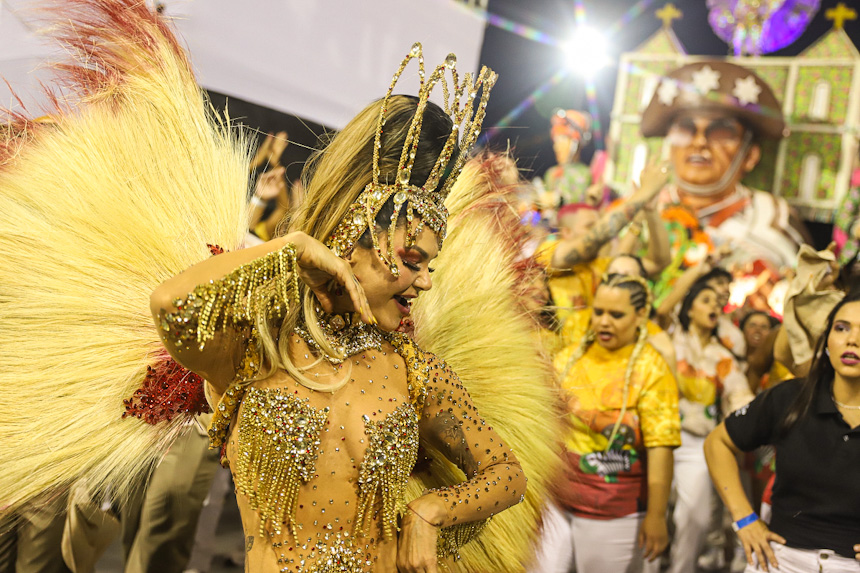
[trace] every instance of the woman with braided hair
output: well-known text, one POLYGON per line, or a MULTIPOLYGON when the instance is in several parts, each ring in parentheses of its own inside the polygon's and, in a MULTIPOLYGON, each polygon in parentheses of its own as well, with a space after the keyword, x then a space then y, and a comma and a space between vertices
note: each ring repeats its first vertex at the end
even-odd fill
POLYGON ((676 383, 666 362, 656 350, 648 344, 646 324, 650 307, 650 291, 642 277, 610 275, 605 277, 596 290, 590 327, 578 345, 562 351, 556 359, 573 429, 566 440, 567 471, 556 496, 569 521, 576 570, 581 573, 609 571, 636 572, 660 566, 657 559, 667 545, 666 508, 672 479, 673 449, 681 443, 676 383))

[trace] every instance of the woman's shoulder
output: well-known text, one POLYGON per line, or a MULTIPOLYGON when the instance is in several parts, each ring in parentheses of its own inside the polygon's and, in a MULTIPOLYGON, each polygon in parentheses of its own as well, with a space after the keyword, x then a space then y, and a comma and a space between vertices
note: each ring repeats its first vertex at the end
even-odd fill
POLYGON ((774 398, 792 400, 801 392, 805 382, 805 378, 792 378, 783 381, 770 387, 762 393, 762 395, 767 394, 773 396, 774 398))
POLYGON ((388 335, 387 339, 404 361, 407 369, 407 377, 410 394, 415 402, 423 399, 423 397, 431 386, 437 386, 441 384, 451 384, 460 385, 459 377, 445 361, 435 354, 421 348, 412 337, 406 334, 396 332, 388 335))
POLYGON ((765 416, 765 419, 772 419, 768 416, 777 416, 780 420, 792 406, 802 391, 805 381, 802 377, 785 381, 758 394, 753 401, 739 408, 726 418, 727 425, 731 425, 736 422, 728 421, 733 418, 746 418, 749 411, 755 412, 755 417, 765 416))
POLYGON ((394 332, 386 335, 387 340, 395 350, 398 355, 406 362, 407 368, 414 369, 421 369, 425 370, 448 367, 444 361, 435 354, 424 349, 416 342, 412 336, 401 332, 394 332))
POLYGON ((657 371, 661 374, 666 373, 671 374, 671 368, 662 354, 650 344, 645 344, 642 348, 637 362, 637 366, 646 368, 657 371))
POLYGON ((659 357, 665 364, 665 361, 660 353, 650 344, 644 344, 641 350, 640 359, 645 359, 649 361, 654 360, 659 357))

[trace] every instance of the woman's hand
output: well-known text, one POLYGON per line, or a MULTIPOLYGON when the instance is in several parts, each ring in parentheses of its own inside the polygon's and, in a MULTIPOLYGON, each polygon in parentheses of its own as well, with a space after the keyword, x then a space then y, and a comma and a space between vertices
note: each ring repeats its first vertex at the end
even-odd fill
POLYGON ((354 309, 359 312, 363 321, 369 324, 378 324, 372 314, 362 287, 353 274, 350 264, 337 256, 321 242, 301 232, 295 232, 287 235, 284 240, 296 246, 299 278, 311 289, 326 312, 334 312, 334 301, 339 291, 344 291, 348 294, 354 309))
POLYGON ((436 552, 437 546, 438 528, 416 512, 411 507, 407 506, 407 510, 402 519, 401 528, 398 539, 397 560, 397 568, 399 573, 437 573, 437 556, 436 552))
POLYGON ((639 529, 638 542, 639 547, 643 549, 643 558, 652 562, 660 556, 668 545, 668 531, 665 516, 646 513, 645 517, 639 529))
POLYGON ((742 544, 749 564, 753 565, 753 552, 756 556, 758 561, 758 567, 765 571, 769 571, 769 565, 778 568, 778 563, 769 542, 774 541, 781 544, 785 544, 785 539, 777 534, 770 531, 761 519, 754 522, 738 530, 737 535, 742 544))

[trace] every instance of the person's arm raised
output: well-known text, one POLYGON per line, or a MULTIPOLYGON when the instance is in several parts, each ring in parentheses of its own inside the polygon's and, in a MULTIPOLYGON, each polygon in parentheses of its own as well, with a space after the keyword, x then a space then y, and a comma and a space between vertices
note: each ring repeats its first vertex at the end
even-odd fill
POLYGON ((327 288, 332 281, 341 284, 349 294, 354 306, 368 324, 373 321, 363 290, 352 274, 350 265, 318 241, 303 233, 298 232, 249 248, 221 254, 203 261, 162 283, 150 296, 150 308, 158 331, 168 351, 180 364, 199 374, 221 392, 231 382, 242 358, 251 328, 255 326, 261 313, 275 315, 284 311, 286 306, 297 303, 298 279, 302 280, 314 292, 325 311, 332 309, 333 299, 327 288))
POLYGON ((659 213, 653 201, 644 207, 643 212, 646 224, 648 228, 648 251, 646 257, 642 260, 643 264, 649 277, 658 277, 661 272, 670 265, 672 260, 670 244, 668 233, 666 226, 659 213))
POLYGON ((656 309, 659 325, 664 328, 668 328, 671 324, 676 307, 683 299, 693 284, 700 278, 712 270, 731 250, 727 247, 721 247, 701 261, 685 270, 674 282, 671 289, 656 309))
POLYGON ((621 205, 605 213, 589 232, 585 236, 574 239, 560 241, 553 255, 552 267, 562 269, 570 268, 577 264, 593 260, 597 255, 601 247, 617 235, 635 216, 640 210, 660 192, 668 180, 668 166, 664 164, 659 166, 653 165, 643 170, 641 177, 641 186, 621 205))

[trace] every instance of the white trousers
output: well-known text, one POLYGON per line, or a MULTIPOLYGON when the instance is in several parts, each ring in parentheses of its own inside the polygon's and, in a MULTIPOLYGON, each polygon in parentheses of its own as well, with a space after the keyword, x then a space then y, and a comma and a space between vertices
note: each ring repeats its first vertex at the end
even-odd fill
POLYGON ((580 573, 658 573, 661 561, 645 562, 637 541, 639 529, 645 514, 635 514, 611 520, 600 520, 577 517, 549 504, 543 515, 544 524, 534 564, 528 568, 528 573, 569 573, 573 571, 580 573))
MULTIPOLYGON (((860 572, 860 561, 835 554, 832 550, 809 550, 792 548, 776 543, 770 543, 779 565, 778 569, 770 568, 771 571, 777 571, 781 573, 856 573, 860 572)), ((744 573, 758 573, 764 570, 755 566, 747 565, 744 573)))
POLYGON ((713 497, 714 493, 703 450, 705 438, 681 430, 682 444, 674 452, 674 485, 676 493, 676 500, 673 516, 675 531, 671 547, 668 573, 695 573, 697 560, 702 550, 711 519, 713 497))

